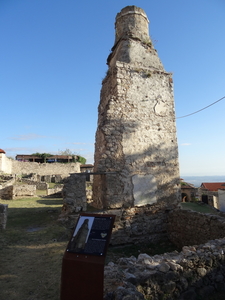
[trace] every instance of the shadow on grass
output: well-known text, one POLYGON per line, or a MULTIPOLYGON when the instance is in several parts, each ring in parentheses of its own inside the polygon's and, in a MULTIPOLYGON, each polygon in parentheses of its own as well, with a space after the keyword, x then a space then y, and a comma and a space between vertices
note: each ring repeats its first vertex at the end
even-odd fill
POLYGON ((133 244, 122 246, 109 246, 106 258, 106 263, 111 262, 109 261, 115 262, 113 263, 118 262, 118 259, 122 257, 129 257, 134 256, 137 258, 140 253, 145 253, 151 256, 163 254, 169 252, 177 251, 181 251, 181 248, 179 248, 172 243, 168 241, 165 241, 161 240, 154 244, 152 243, 145 243, 133 244))
POLYGON ((54 205, 54 206, 57 205, 61 205, 61 206, 63 205, 62 198, 57 199, 53 198, 55 199, 46 198, 46 199, 37 200, 37 203, 42 204, 49 206, 54 205))
POLYGON ((181 208, 184 210, 191 210, 202 213, 205 213, 218 214, 218 211, 209 205, 206 204, 202 202, 184 202, 186 203, 181 203, 181 208))

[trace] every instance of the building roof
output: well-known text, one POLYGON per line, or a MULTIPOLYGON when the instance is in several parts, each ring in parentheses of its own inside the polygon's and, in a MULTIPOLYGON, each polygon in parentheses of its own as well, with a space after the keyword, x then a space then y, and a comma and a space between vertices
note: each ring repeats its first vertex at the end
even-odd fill
POLYGON ((218 191, 218 189, 225 189, 225 182, 215 182, 211 183, 203 183, 201 184, 201 188, 205 189, 209 191, 218 191))
POLYGON ((195 189, 196 187, 192 184, 184 181, 184 179, 180 178, 181 184, 181 189, 195 189))
POLYGON ((2 149, 0 149, 0 153, 4 153, 5 155, 5 151, 2 149))
POLYGON ((186 183, 187 184, 181 184, 181 189, 196 189, 196 187, 194 185, 186 183))

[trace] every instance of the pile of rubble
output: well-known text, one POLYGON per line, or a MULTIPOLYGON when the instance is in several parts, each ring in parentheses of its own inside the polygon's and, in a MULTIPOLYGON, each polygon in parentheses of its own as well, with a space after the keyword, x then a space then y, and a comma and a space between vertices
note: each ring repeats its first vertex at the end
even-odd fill
POLYGON ((105 295, 104 300, 146 299, 153 300, 160 299, 167 300, 178 299, 182 300, 186 299, 191 300, 204 298, 208 295, 216 291, 225 290, 225 254, 225 239, 217 239, 198 246, 185 246, 180 253, 176 251, 162 255, 150 256, 146 254, 140 254, 137 258, 133 256, 129 258, 120 258, 117 263, 110 262, 105 268, 105 295))

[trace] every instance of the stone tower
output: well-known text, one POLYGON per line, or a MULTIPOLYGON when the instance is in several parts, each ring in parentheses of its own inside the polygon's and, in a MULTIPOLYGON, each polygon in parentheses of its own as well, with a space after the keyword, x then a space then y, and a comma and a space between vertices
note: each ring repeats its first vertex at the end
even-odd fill
POLYGON ((143 10, 135 6, 129 6, 124 8, 117 14, 115 26, 116 32, 115 43, 107 60, 108 72, 102 83, 101 97, 98 112, 98 126, 96 134, 94 173, 100 174, 94 176, 93 193, 94 206, 101 208, 118 208, 159 204, 164 206, 177 204, 180 200, 180 190, 178 156, 173 91, 173 82, 171 73, 166 72, 151 42, 148 31, 148 18, 143 10))

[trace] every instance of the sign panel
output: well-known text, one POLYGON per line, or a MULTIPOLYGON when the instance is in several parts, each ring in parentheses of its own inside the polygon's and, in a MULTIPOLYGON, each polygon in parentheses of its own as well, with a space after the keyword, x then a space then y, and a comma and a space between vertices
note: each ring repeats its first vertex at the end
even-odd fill
POLYGON ((73 235, 68 245, 67 251, 82 254, 87 254, 103 256, 106 254, 107 247, 110 239, 112 228, 114 222, 115 216, 111 215, 103 215, 81 214, 78 219, 73 235))

